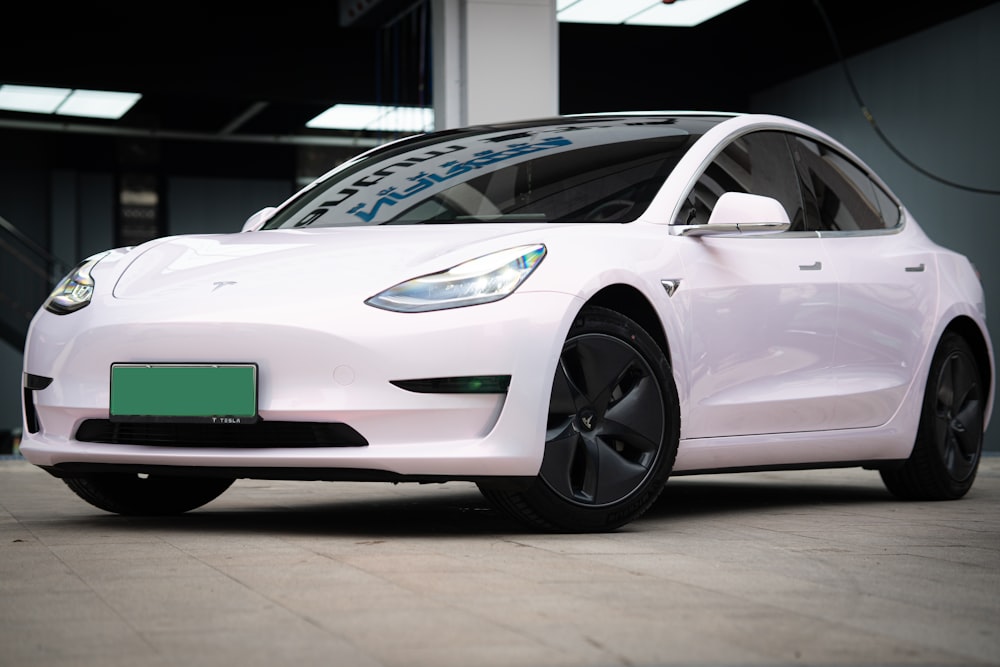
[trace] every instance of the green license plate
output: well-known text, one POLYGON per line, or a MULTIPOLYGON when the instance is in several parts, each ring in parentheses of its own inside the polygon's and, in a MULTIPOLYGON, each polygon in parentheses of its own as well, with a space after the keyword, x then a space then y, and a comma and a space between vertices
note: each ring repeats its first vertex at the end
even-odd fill
POLYGON ((253 364, 113 364, 111 370, 111 391, 110 412, 112 421, 174 421, 224 423, 252 423, 257 421, 257 367, 253 364))

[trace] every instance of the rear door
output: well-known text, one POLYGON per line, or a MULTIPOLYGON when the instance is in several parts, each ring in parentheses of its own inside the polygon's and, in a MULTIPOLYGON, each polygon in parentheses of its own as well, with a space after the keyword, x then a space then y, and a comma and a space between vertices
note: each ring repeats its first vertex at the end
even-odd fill
POLYGON ((935 262, 922 234, 909 233, 901 227, 901 210, 897 201, 865 173, 863 169, 833 149, 805 137, 792 137, 791 146, 801 176, 807 226, 819 230, 829 256, 829 265, 840 286, 835 358, 837 396, 834 425, 838 428, 855 428, 882 425, 894 414, 909 387, 931 334, 930 325, 936 305, 937 279, 935 262))

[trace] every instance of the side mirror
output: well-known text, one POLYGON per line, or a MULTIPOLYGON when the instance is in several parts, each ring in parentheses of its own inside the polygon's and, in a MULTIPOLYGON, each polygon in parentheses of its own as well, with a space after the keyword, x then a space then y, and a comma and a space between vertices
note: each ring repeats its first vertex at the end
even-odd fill
POLYGON ((276 209, 276 207, 267 207, 260 210, 249 217, 242 227, 241 232, 249 232, 259 230, 263 225, 271 216, 276 209))
POLYGON ((745 193, 727 192, 719 198, 707 223, 700 225, 688 225, 676 226, 676 234, 686 236, 729 235, 754 235, 779 233, 785 231, 791 226, 786 210, 775 198, 745 193))

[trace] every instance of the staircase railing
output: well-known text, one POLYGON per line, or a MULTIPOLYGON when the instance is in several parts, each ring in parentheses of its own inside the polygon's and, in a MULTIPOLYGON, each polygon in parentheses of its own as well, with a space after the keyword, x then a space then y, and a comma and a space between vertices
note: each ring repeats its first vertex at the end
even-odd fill
POLYGON ((34 314, 57 282, 71 267, 35 241, 25 235, 0 215, 0 338, 16 348, 23 349, 28 327, 34 314))

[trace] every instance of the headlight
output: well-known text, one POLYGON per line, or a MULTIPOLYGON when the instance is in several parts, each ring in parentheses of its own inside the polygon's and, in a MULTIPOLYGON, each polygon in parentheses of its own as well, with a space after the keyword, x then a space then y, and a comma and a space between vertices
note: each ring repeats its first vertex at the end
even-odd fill
POLYGON ((392 287, 368 299, 366 303, 375 307, 398 312, 422 312, 460 307, 497 301, 513 293, 542 260, 546 253, 545 245, 521 246, 494 253, 463 263, 445 271, 412 279, 392 287))
POLYGON ((92 297, 95 283, 90 273, 94 266, 110 252, 104 252, 90 257, 75 267, 52 291, 44 304, 45 309, 55 314, 62 315, 76 311, 88 305, 92 297))

